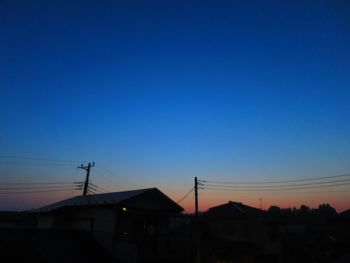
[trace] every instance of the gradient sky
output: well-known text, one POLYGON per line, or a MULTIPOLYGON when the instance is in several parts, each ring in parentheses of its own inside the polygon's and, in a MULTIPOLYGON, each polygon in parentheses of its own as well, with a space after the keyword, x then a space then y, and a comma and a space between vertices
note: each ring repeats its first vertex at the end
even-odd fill
MULTIPOLYGON (((72 160, 77 162, 67 166, 44 165, 39 162, 17 165, 0 161, 0 179, 4 182, 14 182, 83 180, 85 174, 75 168, 83 161, 96 161, 91 178, 98 184, 112 191, 157 186, 176 201, 193 186, 193 176, 204 179, 240 181, 268 180, 337 175, 350 172, 350 5, 348 1, 190 1, 186 0, 166 1, 29 1, 1 0, 0 7, 0 155, 7 155, 72 160)), ((302 191, 295 193, 231 193, 200 191, 201 210, 231 200, 258 206, 260 196, 266 209, 271 203, 283 206, 297 206, 307 204, 314 207, 323 202, 329 202, 340 211, 350 207, 349 186, 333 191, 302 191)), ((48 193, 42 194, 0 196, 0 209, 26 209, 62 199, 74 193, 48 193)), ((189 212, 193 207, 193 198, 189 197, 182 204, 189 212)))

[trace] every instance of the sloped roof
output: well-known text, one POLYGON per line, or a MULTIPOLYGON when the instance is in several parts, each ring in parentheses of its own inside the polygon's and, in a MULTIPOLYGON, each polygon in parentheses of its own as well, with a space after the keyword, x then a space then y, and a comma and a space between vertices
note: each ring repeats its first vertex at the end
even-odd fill
POLYGON ((264 213, 262 210, 237 202, 229 201, 228 203, 217 206, 210 208, 209 209, 206 213, 206 215, 210 216, 231 217, 239 217, 252 216, 252 217, 261 215, 264 213))
POLYGON ((139 196, 148 192, 155 192, 159 194, 169 202, 173 205, 177 206, 178 210, 182 211, 184 209, 179 206, 173 201, 159 190, 156 188, 148 188, 146 189, 142 189, 126 191, 98 194, 83 196, 77 196, 57 202, 40 208, 33 211, 34 212, 48 212, 59 209, 65 207, 87 206, 106 205, 116 205, 133 198, 139 196))
POLYGON ((339 216, 345 218, 350 218, 350 209, 348 209, 344 211, 340 213, 339 212, 339 216))

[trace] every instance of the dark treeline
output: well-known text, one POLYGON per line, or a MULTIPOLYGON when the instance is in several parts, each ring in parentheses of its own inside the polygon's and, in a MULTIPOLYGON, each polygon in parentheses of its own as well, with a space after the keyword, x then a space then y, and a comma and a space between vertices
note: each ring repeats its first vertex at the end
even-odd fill
POLYGON ((311 208, 305 205, 302 205, 298 208, 295 207, 291 208, 281 208, 277 206, 270 206, 270 207, 267 211, 269 214, 277 216, 283 216, 287 217, 302 216, 321 217, 332 217, 337 215, 338 214, 335 208, 333 208, 330 204, 326 203, 322 203, 324 204, 320 204, 318 208, 311 208))

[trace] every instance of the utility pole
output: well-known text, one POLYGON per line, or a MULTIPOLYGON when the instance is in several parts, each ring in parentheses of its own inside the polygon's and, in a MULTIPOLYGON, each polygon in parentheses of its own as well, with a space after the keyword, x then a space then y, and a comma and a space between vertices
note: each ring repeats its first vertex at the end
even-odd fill
POLYGON ((195 201, 195 214, 194 229, 195 247, 195 263, 200 263, 200 254, 199 237, 199 230, 198 215, 199 217, 198 208, 198 180, 196 176, 194 179, 195 201))
POLYGON ((90 163, 89 161, 88 165, 85 165, 81 164, 78 168, 85 170, 86 170, 86 177, 84 185, 83 194, 83 196, 86 196, 87 194, 88 189, 89 185, 89 181, 90 171, 91 167, 94 167, 95 166, 95 162, 90 163))
POLYGON ((198 181, 196 176, 194 179, 195 198, 195 215, 197 219, 198 217, 198 181))

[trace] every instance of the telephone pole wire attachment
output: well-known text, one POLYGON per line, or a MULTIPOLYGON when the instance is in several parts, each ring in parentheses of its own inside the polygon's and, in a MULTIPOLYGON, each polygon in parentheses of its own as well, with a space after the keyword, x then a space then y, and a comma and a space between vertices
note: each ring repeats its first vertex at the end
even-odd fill
POLYGON ((77 168, 82 169, 86 171, 86 177, 83 190, 83 196, 86 196, 88 191, 89 185, 89 181, 90 171, 91 167, 94 167, 95 166, 95 162, 90 163, 90 162, 86 165, 82 164, 77 168))

